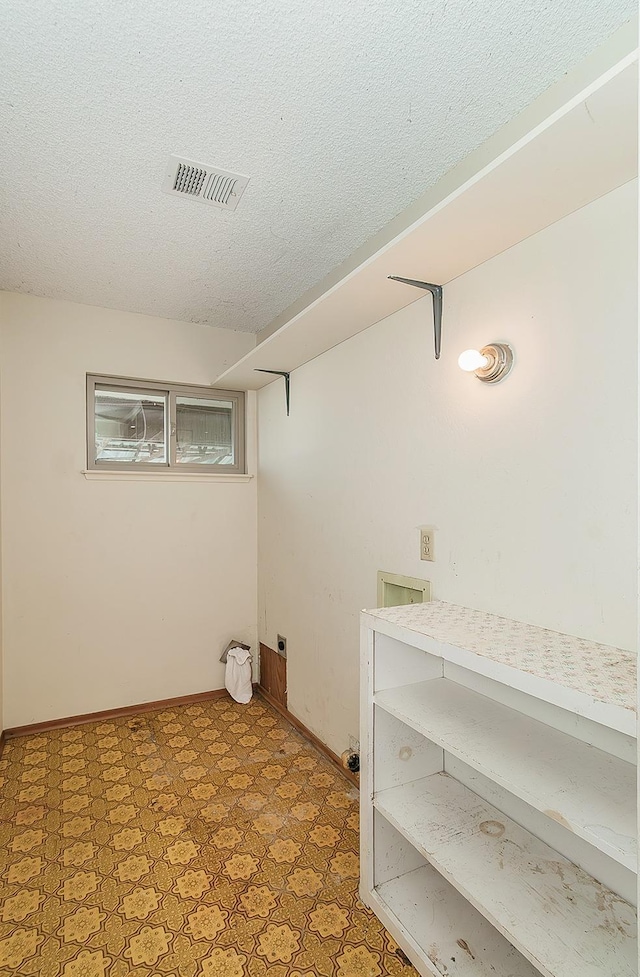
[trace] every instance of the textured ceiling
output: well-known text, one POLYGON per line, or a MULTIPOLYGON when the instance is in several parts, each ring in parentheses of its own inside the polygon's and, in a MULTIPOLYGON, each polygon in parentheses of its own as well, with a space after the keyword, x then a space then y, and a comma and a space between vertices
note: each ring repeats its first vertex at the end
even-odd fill
POLYGON ((437 0, 247 0, 233 5, 181 0, 4 0, 0 6, 0 288, 248 331, 259 330, 635 13, 637 0, 437 0), (250 175, 250 184, 234 215, 162 193, 159 187, 170 152, 250 175))

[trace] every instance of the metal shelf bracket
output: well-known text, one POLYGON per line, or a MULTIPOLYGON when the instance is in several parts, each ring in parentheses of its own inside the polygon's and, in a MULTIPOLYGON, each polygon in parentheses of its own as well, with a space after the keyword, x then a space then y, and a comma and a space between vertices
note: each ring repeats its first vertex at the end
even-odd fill
POLYGON ((283 377, 285 382, 286 415, 290 416, 290 372, 285 371, 262 369, 255 369, 255 372, 261 372, 275 375, 283 377))
POLYGON ((411 279, 404 278, 397 276, 388 276, 389 279, 430 291, 433 297, 434 331, 435 360, 439 359, 441 351, 442 317, 443 291, 442 286, 411 279))

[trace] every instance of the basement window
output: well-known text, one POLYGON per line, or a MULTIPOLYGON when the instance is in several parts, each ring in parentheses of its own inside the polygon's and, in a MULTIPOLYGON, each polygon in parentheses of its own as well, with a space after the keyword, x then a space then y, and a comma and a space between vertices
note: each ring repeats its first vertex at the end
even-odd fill
POLYGON ((245 474, 245 396, 243 392, 94 375, 87 375, 87 470, 92 471, 147 471, 210 472, 233 474, 245 474))

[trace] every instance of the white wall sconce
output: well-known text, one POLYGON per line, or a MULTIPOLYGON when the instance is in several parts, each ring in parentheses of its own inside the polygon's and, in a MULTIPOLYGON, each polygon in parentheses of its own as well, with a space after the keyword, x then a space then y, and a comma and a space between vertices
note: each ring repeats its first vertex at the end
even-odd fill
POLYGON ((459 355, 458 364, 461 369, 467 372, 473 372, 478 379, 484 382, 496 383, 504 379, 510 372, 513 366, 513 351, 509 345, 497 342, 483 347, 479 350, 473 349, 466 350, 459 355))

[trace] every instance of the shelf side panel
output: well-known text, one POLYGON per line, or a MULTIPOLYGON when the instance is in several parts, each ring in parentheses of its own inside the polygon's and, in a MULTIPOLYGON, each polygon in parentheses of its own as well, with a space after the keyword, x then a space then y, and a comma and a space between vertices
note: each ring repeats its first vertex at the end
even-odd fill
POLYGON ((375 631, 374 686, 374 692, 442 677, 444 664, 440 657, 434 655, 375 631))
POLYGON ((376 707, 374 711, 374 790, 379 791, 418 780, 443 770, 443 750, 422 735, 384 710, 376 707))

